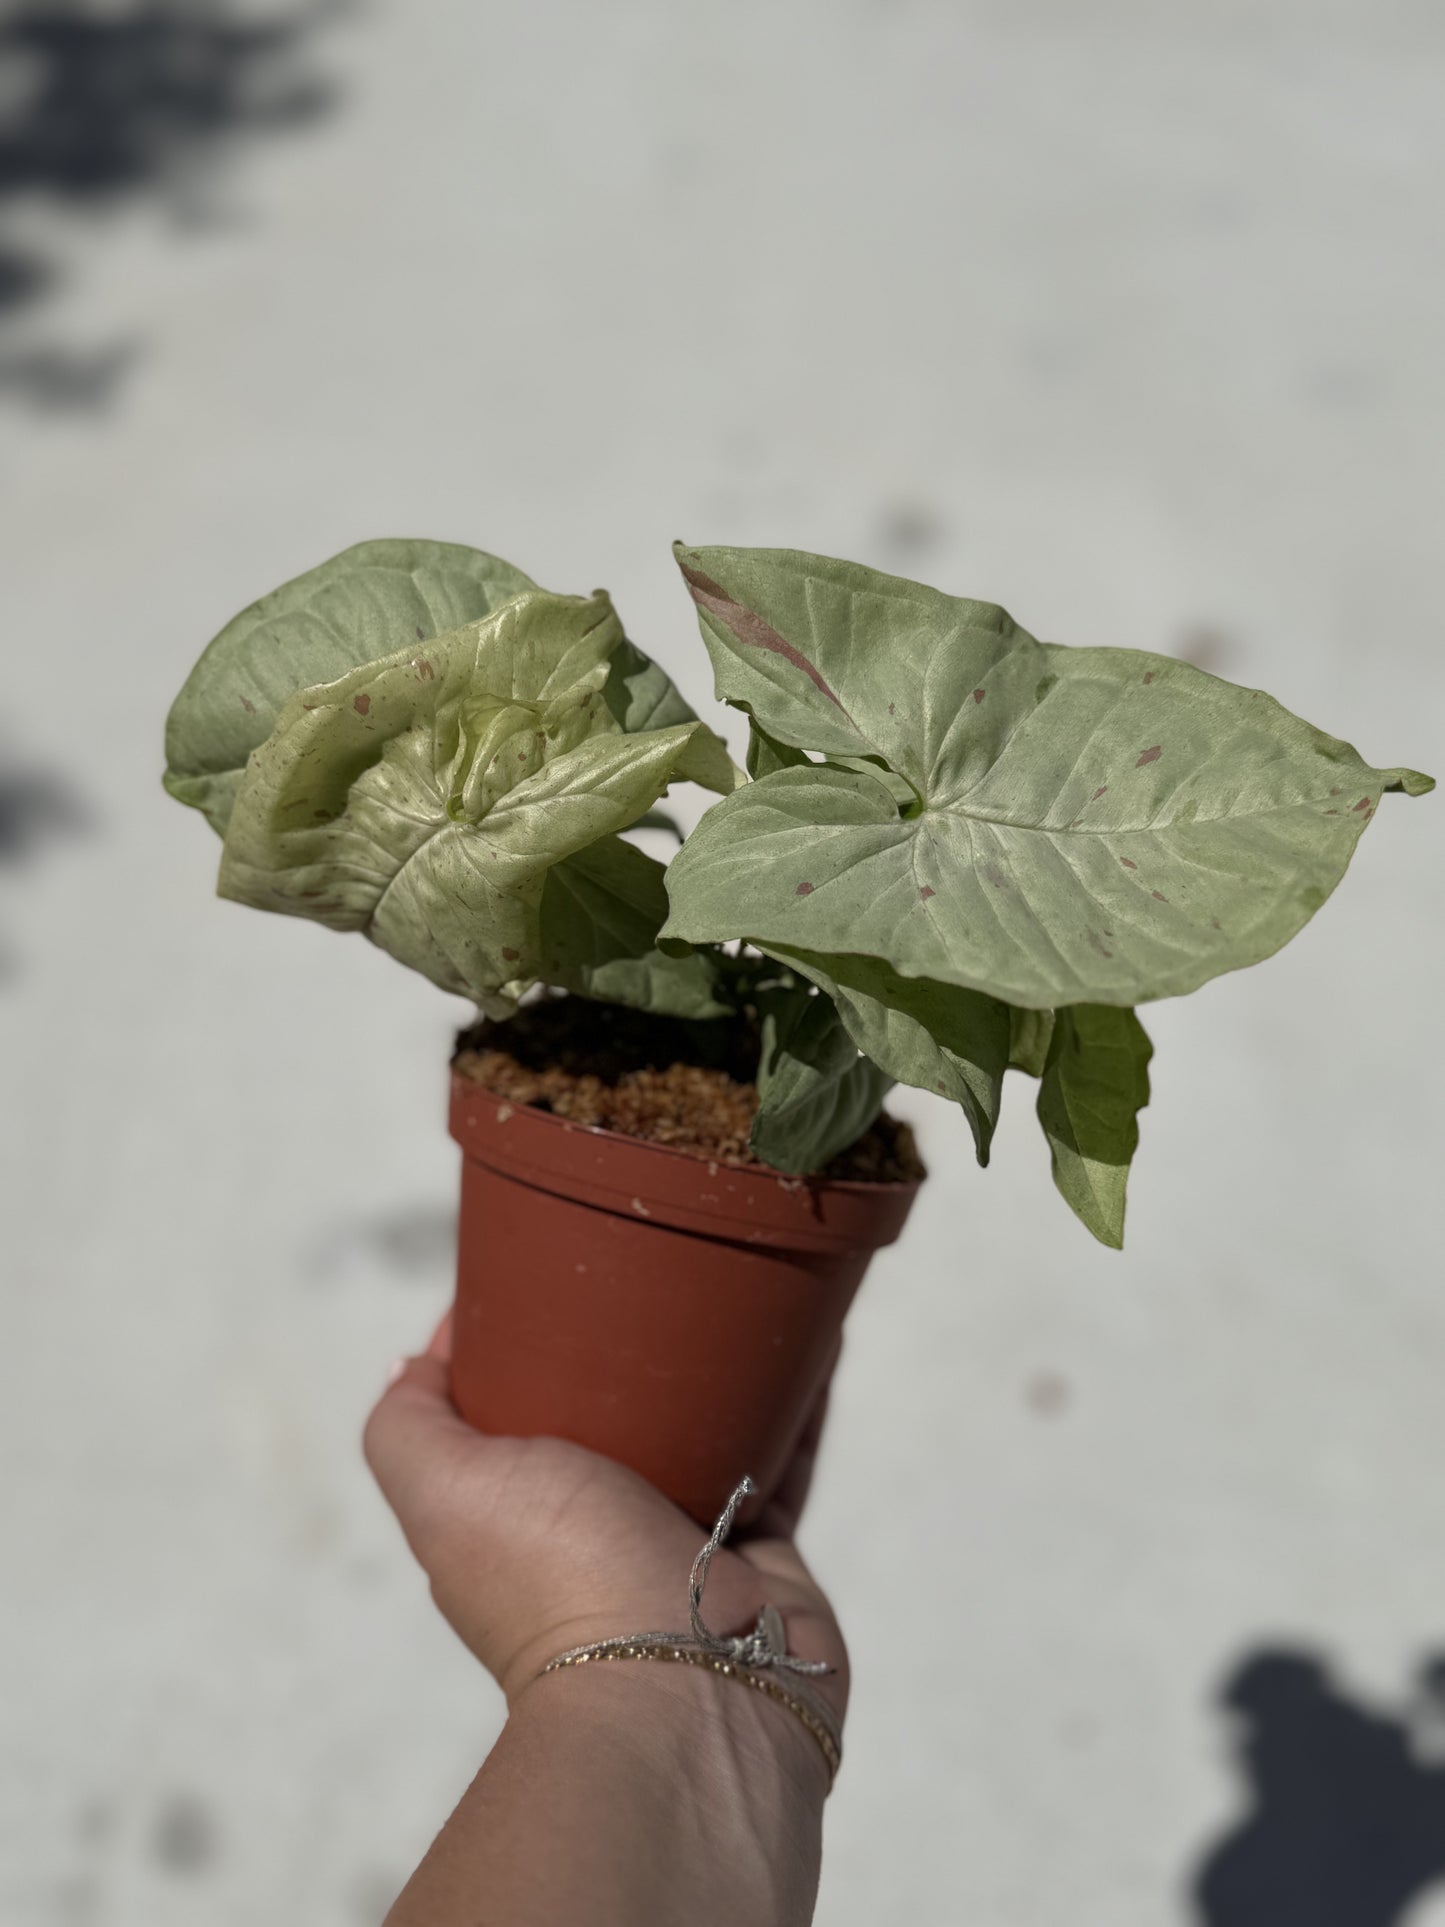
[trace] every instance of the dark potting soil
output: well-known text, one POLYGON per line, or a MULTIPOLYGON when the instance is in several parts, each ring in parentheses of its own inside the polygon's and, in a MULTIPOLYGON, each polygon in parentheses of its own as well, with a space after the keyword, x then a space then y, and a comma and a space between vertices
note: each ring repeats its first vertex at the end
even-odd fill
MULTIPOLYGON (((459 1037, 454 1066, 499 1097, 717 1161, 751 1166, 760 1163, 747 1145, 758 1096, 752 1078, 758 1055, 757 1027, 746 1021, 689 1022, 562 996, 525 1006, 505 1022, 485 1020, 459 1037)), ((925 1174, 908 1126, 884 1115, 819 1174, 835 1181, 890 1182, 920 1180, 925 1174)))

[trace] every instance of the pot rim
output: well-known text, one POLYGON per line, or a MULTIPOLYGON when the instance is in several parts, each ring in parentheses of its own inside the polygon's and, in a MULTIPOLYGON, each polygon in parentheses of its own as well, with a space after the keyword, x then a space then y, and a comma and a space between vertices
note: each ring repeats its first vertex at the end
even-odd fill
POLYGON ((744 1246, 766 1244, 812 1250, 875 1249, 897 1239, 922 1180, 838 1180, 782 1174, 769 1166, 707 1156, 567 1118, 502 1096, 452 1066, 449 1129, 465 1155, 534 1188, 635 1219, 651 1220, 744 1246), (582 1146, 595 1147, 590 1159, 582 1146))
POLYGON ((783 1191, 794 1192, 803 1186, 868 1196, 918 1190, 924 1178, 894 1180, 829 1179, 819 1174, 788 1174, 760 1161, 746 1162, 734 1158, 705 1156, 701 1153, 597 1125, 583 1123, 525 1101, 505 1097, 465 1073, 453 1071, 468 1089, 477 1089, 500 1106, 508 1106, 513 1113, 520 1111, 570 1133, 583 1133, 606 1142, 639 1148, 698 1165, 707 1172, 709 1165, 753 1178, 776 1180, 783 1191))

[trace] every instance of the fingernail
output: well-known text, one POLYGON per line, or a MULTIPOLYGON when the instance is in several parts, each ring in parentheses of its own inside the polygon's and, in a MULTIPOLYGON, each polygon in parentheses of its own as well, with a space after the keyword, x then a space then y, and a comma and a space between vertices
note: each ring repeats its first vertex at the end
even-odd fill
POLYGON ((395 1385, 404 1374, 409 1361, 404 1355, 394 1360, 386 1375, 385 1384, 385 1389, 388 1390, 395 1385))

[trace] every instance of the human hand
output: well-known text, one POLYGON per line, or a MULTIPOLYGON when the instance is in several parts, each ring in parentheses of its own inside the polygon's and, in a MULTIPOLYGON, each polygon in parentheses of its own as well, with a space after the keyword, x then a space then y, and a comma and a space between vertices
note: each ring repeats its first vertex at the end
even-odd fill
MULTIPOLYGON (((686 1628, 688 1571, 705 1535, 697 1524, 637 1473, 581 1446, 561 1439, 496 1437, 480 1433, 460 1417, 448 1396, 449 1316, 421 1356, 407 1360, 367 1420, 364 1443, 367 1460, 431 1586, 432 1596, 452 1627, 502 1686, 510 1705, 558 1652, 611 1636, 686 1628)), ((795 1547, 794 1536, 810 1483, 827 1402, 826 1382, 779 1488, 750 1527, 740 1531, 712 1560, 703 1612, 711 1630, 723 1635, 750 1632, 765 1603, 780 1611, 790 1653, 835 1669, 813 1682, 842 1719, 848 1694, 847 1651, 832 1608, 795 1547)))

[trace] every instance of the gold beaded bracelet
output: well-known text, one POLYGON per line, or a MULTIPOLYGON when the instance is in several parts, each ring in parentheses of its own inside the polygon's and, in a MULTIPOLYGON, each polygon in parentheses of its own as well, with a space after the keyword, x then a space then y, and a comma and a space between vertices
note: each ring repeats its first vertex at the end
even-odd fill
POLYGON ((787 1653, 782 1617, 771 1604, 764 1607, 751 1634, 724 1639, 712 1633, 701 1617, 702 1596, 711 1559, 728 1535, 739 1504, 756 1487, 746 1476, 733 1492, 710 1537, 695 1559, 689 1581, 691 1634, 650 1632, 609 1638, 559 1654, 542 1669, 543 1674, 596 1661, 649 1660, 696 1665, 754 1688, 794 1714, 812 1735, 827 1761, 830 1792, 841 1763, 841 1732, 833 1707, 805 1683, 805 1676, 824 1675, 835 1670, 824 1662, 807 1662, 787 1653))
POLYGON ((626 1659, 670 1661, 699 1666, 752 1687, 793 1713, 815 1739, 828 1765, 830 1793, 841 1763, 841 1744, 830 1707, 800 1685, 791 1689, 770 1673, 746 1666, 720 1651, 664 1638, 607 1642, 595 1648, 584 1648, 558 1656, 542 1670, 546 1673, 594 1662, 626 1659))

